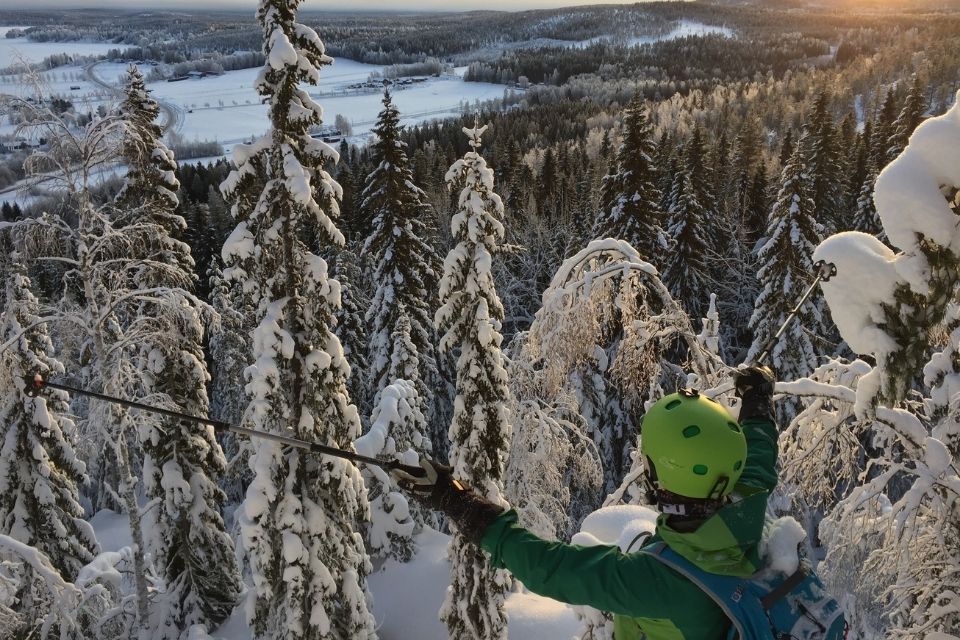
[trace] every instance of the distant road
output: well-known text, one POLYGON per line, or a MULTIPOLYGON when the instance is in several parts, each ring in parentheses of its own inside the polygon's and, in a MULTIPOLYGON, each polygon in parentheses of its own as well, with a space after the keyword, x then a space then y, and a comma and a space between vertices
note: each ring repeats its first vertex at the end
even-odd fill
MULTIPOLYGON (((165 102, 154 97, 157 102, 160 109, 165 114, 165 120, 161 125, 162 129, 165 134, 171 131, 177 132, 182 125, 182 120, 178 108, 174 105, 165 102)), ((126 95, 123 90, 109 83, 98 77, 95 73, 95 67, 103 61, 88 64, 84 69, 85 73, 89 81, 113 93, 122 98, 126 95)))

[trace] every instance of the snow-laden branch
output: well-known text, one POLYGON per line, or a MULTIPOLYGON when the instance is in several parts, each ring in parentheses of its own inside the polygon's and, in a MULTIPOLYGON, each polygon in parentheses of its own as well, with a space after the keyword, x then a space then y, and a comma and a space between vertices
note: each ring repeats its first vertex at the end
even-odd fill
MULTIPOLYGON (((586 248, 564 262, 558 270, 543 297, 544 308, 552 307, 555 311, 559 303, 557 295, 567 309, 571 309, 580 301, 588 299, 597 285, 618 278, 625 279, 636 275, 656 297, 666 312, 660 316, 653 316, 651 320, 657 319, 674 328, 687 344, 695 373, 703 380, 711 379, 712 370, 704 357, 689 317, 662 282, 655 267, 641 258, 638 252, 625 241, 609 238, 590 242, 586 248), (601 260, 610 261, 610 264, 600 265, 601 260)), ((669 332, 661 332, 661 337, 669 332)))

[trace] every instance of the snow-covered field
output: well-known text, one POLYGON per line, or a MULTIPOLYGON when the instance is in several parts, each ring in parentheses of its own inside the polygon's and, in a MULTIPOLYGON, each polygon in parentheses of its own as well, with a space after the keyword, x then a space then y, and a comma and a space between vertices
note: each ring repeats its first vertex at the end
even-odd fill
MULTIPOLYGON (((253 89, 253 84, 259 68, 227 72, 221 76, 172 82, 154 82, 147 86, 158 100, 175 106, 178 112, 177 132, 187 138, 218 140, 228 146, 264 132, 268 126, 267 109, 253 89)), ((332 124, 336 115, 341 114, 351 122, 354 135, 362 136, 370 131, 381 108, 382 93, 375 91, 360 93, 347 89, 348 85, 366 80, 372 72, 382 70, 380 66, 361 63, 346 59, 336 59, 333 65, 321 70, 321 86, 307 89, 325 109, 325 122, 332 124)), ((394 100, 400 110, 404 124, 413 124, 428 120, 460 114, 463 105, 502 97, 504 89, 501 85, 464 82, 460 76, 447 76, 410 86, 393 88, 394 100)))
MULTIPOLYGON (((637 46, 692 36, 719 35, 726 37, 734 37, 735 31, 725 26, 710 25, 690 20, 680 20, 675 28, 669 32, 661 35, 631 37, 626 40, 627 46, 637 46)), ((482 57, 486 57, 499 50, 530 49, 549 47, 583 48, 599 42, 616 40, 612 35, 601 35, 587 39, 574 41, 551 38, 538 38, 522 41, 499 44, 496 50, 485 49, 476 53, 482 57)))
MULTIPOLYGON (((720 35, 726 37, 734 37, 734 31, 728 27, 704 24, 699 22, 684 20, 680 20, 676 27, 669 33, 657 36, 645 36, 629 38, 627 42, 627 46, 638 46, 657 42, 674 40, 685 37, 712 35, 720 35)), ((574 43, 569 46, 583 47, 598 41, 609 40, 610 36, 601 36, 574 43)))
POLYGON ((20 60, 32 63, 40 62, 46 57, 60 53, 85 56, 106 54, 109 49, 118 48, 117 44, 100 42, 33 42, 23 38, 6 38, 5 34, 12 29, 21 27, 0 26, 0 68, 4 68, 14 64, 20 60))
MULTIPOLYGON (((264 133, 269 125, 267 109, 253 89, 254 80, 259 72, 258 68, 227 72, 220 76, 174 82, 152 82, 147 85, 163 107, 175 112, 175 132, 187 140, 214 140, 220 142, 228 155, 234 145, 264 133)), ((35 73, 32 78, 19 74, 0 75, 0 93, 25 98, 39 94, 68 98, 80 113, 92 112, 102 105, 115 104, 128 64, 101 62, 86 66, 73 65, 35 73)), ((361 144, 365 142, 381 108, 382 93, 378 91, 360 92, 348 89, 349 85, 367 80, 372 72, 383 70, 381 66, 360 63, 349 59, 336 59, 333 65, 322 69, 321 86, 307 89, 325 109, 325 122, 332 125, 337 114, 343 114, 352 125, 354 143, 361 144)), ((426 82, 393 88, 394 101, 400 110, 403 124, 408 125, 458 115, 465 106, 504 96, 504 87, 496 84, 464 82, 462 77, 466 68, 462 67, 453 75, 430 79, 426 82)), ((15 202, 25 207, 35 198, 12 188, 0 194, 0 202, 15 202)), ((0 124, 0 136, 13 136, 16 126, 4 119, 0 124)), ((63 49, 68 43, 43 43, 47 53, 39 59, 63 49)), ((0 39, 0 48, 7 43, 0 39)), ((0 35, 8 28, 0 28, 0 35)))
MULTIPOLYGON (((220 76, 192 79, 176 82, 150 82, 148 87, 159 101, 176 112, 176 132, 187 139, 218 140, 229 150, 232 145, 263 133, 269 125, 266 106, 261 104, 253 86, 259 68, 226 72, 220 76)), ((322 69, 321 86, 307 89, 325 107, 325 123, 332 124, 336 115, 341 114, 351 122, 355 142, 362 143, 373 126, 381 107, 382 92, 374 90, 359 92, 346 87, 367 80, 372 72, 383 70, 381 66, 366 64, 347 59, 336 59, 333 65, 322 69)), ((458 115, 464 107, 503 96, 504 87, 496 84, 463 82, 463 67, 454 75, 428 79, 425 83, 391 88, 405 125, 458 115)), ((118 87, 126 70, 127 64, 104 62, 92 66, 89 70, 81 66, 67 66, 36 74, 42 94, 69 98, 80 112, 92 111, 102 104, 114 101, 117 93, 102 86, 96 80, 118 87)), ((38 93, 32 80, 17 74, 0 76, 0 93, 27 98, 38 93)), ((0 125, 0 135, 11 135, 14 127, 3 121, 0 125)))

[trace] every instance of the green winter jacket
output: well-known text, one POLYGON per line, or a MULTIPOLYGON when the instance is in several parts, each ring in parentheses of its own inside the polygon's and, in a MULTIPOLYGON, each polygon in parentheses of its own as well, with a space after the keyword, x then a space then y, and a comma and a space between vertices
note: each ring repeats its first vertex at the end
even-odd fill
MULTIPOLYGON (((543 540, 519 525, 516 512, 511 510, 503 514, 485 531, 481 545, 492 557, 494 566, 507 569, 532 592, 569 604, 585 605, 614 614, 615 640, 718 640, 725 637, 729 622, 720 608, 695 585, 654 558, 640 553, 623 554, 618 546, 578 546, 543 540)), ((761 538, 768 495, 777 483, 777 429, 771 421, 753 417, 742 423, 748 444, 748 458, 736 491, 741 498, 723 508, 693 532, 681 533, 669 528, 666 516, 659 516, 655 535, 649 542, 663 540, 678 553, 704 569, 719 574, 749 576, 761 567, 756 547, 761 538)))

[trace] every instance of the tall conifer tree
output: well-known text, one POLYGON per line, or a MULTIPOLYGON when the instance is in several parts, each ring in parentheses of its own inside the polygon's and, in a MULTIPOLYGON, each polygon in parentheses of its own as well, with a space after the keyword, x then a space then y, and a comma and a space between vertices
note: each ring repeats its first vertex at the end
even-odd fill
POLYGON ((31 398, 26 395, 26 381, 38 373, 44 376, 62 374, 65 368, 52 356, 53 346, 44 324, 35 325, 39 319, 38 303, 30 290, 30 281, 14 254, 0 256, 4 272, 4 290, 0 292, 0 300, 3 304, 0 320, 0 342, 14 341, 0 356, 0 408, 0 534, 9 536, 44 553, 66 581, 73 581, 81 567, 91 561, 98 548, 92 527, 83 519, 84 511, 78 501, 78 485, 86 480, 85 465, 74 452, 74 424, 65 415, 69 410, 67 393, 51 389, 47 394, 31 398))
MULTIPOLYGON (((451 228, 456 244, 446 256, 440 288, 441 306, 436 315, 436 327, 443 332, 440 348, 458 352, 455 411, 449 433, 451 442, 450 461, 455 476, 495 502, 502 501, 505 456, 509 448, 510 430, 508 410, 509 392, 501 347, 503 308, 494 285, 492 261, 504 236, 502 200, 494 191, 494 175, 479 152, 484 127, 463 130, 470 139, 471 151, 452 165, 446 175, 447 184, 461 187, 457 214, 452 217, 451 228)), ((486 555, 457 533, 450 544, 451 582, 441 614, 447 625, 450 637, 465 640, 490 640, 507 638, 507 623, 504 611, 505 590, 508 582, 505 572, 492 568, 486 555)))
MULTIPOLYGON (((749 325, 754 333, 754 342, 746 359, 751 360, 759 356, 815 276, 812 255, 821 238, 821 228, 814 217, 814 204, 808 177, 810 146, 809 136, 804 134, 798 141, 793 155, 782 171, 780 190, 770 215, 766 241, 759 251, 760 268, 758 274, 761 289, 749 325)), ((810 335, 822 335, 821 297, 813 296, 800 310, 798 318, 772 347, 770 361, 782 379, 791 380, 808 376, 817 365, 816 354, 810 335)))
POLYGON ((601 209, 594 226, 592 235, 596 238, 614 237, 627 241, 646 259, 656 263, 667 245, 666 236, 661 226, 663 215, 659 205, 661 196, 657 188, 657 176, 652 159, 656 150, 651 127, 642 98, 638 93, 626 109, 623 128, 623 141, 616 155, 615 168, 604 179, 601 197, 601 209))
POLYGON ((684 303, 689 314, 693 317, 702 317, 703 305, 707 302, 704 292, 710 277, 708 265, 711 247, 710 223, 716 221, 715 203, 710 190, 710 179, 704 163, 705 149, 701 130, 696 126, 685 149, 682 169, 676 182, 677 194, 672 205, 667 230, 672 246, 664 262, 663 275, 664 282, 676 298, 684 303))
POLYGON ((915 75, 913 84, 907 96, 903 107, 898 117, 892 126, 890 136, 887 142, 886 162, 890 162, 900 155, 907 145, 911 135, 923 120, 924 115, 929 108, 923 85, 919 75, 915 75))
POLYGON ((426 222, 431 210, 421 189, 414 184, 404 143, 400 139, 399 113, 392 101, 389 92, 385 92, 375 132, 377 139, 373 146, 373 161, 378 164, 366 180, 361 208, 373 218, 372 230, 364 245, 363 254, 370 256, 374 265, 370 279, 376 287, 365 316, 369 325, 367 358, 373 403, 377 403, 379 393, 392 382, 390 371, 394 348, 398 346, 392 337, 404 316, 409 321, 410 339, 419 363, 407 379, 416 386, 420 399, 434 398, 427 385, 437 378, 431 317, 436 308, 434 265, 437 261, 432 249, 426 242, 426 222))
POLYGON ((853 225, 849 215, 844 209, 844 186, 836 130, 830 108, 830 95, 824 90, 818 94, 806 130, 810 147, 807 171, 811 191, 810 195, 814 203, 813 215, 817 221, 828 227, 840 231, 847 230, 853 225))
MULTIPOLYGON (((193 423, 168 420, 143 424, 139 431, 144 453, 143 471, 146 495, 158 504, 144 513, 147 546, 155 562, 164 585, 155 595, 150 610, 154 637, 176 639, 184 629, 198 623, 211 628, 228 616, 241 592, 234 551, 219 509, 225 497, 211 475, 225 471, 225 459, 212 427, 199 428, 193 423)), ((199 302, 188 293, 195 279, 189 246, 173 237, 187 227, 176 211, 178 200, 175 191, 179 186, 173 153, 160 141, 161 131, 156 119, 160 109, 145 88, 141 73, 131 66, 125 100, 119 108, 124 129, 122 152, 129 168, 124 185, 115 202, 132 230, 152 222, 138 238, 143 242, 133 249, 161 267, 133 273, 134 282, 142 289, 165 288, 182 303, 150 311, 155 331, 138 345, 144 395, 162 394, 173 407, 190 415, 206 415, 210 409, 205 384, 210 381, 203 355, 204 329, 199 302)), ((139 316, 133 323, 142 324, 147 320, 139 316)))
MULTIPOLYGON (((262 28, 266 62, 255 87, 268 103, 272 127, 264 137, 233 150, 237 166, 221 186, 239 223, 223 247, 224 260, 232 264, 224 276, 241 281, 255 304, 258 324, 253 333, 252 365, 246 371, 249 404, 244 421, 247 426, 264 432, 281 433, 348 450, 361 430, 357 410, 348 397, 346 385, 349 368, 333 328, 340 301, 340 284, 329 276, 327 262, 309 251, 301 237, 316 237, 323 247, 343 246, 345 239, 334 223, 342 190, 323 167, 338 156, 327 144, 309 137, 308 128, 321 123, 322 109, 300 84, 318 85, 321 67, 332 63, 315 31, 295 21, 300 0, 261 0, 257 15, 262 28)), ((368 607, 365 580, 371 566, 355 524, 368 518, 369 509, 360 471, 346 460, 301 453, 261 439, 250 460, 254 476, 241 509, 240 522, 242 540, 252 579, 247 606, 248 619, 257 638, 312 639, 368 638, 374 635, 374 621, 368 607)))

